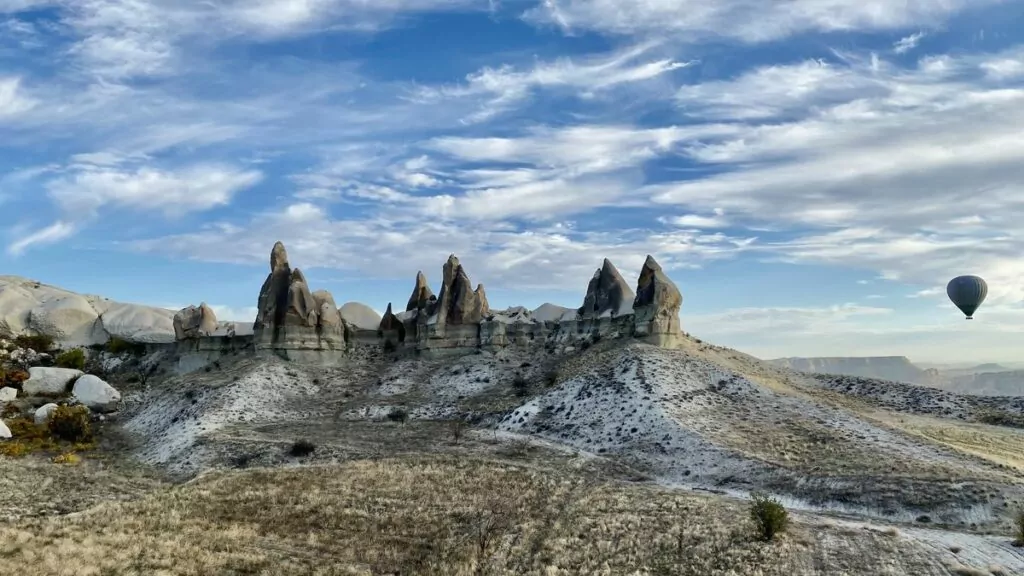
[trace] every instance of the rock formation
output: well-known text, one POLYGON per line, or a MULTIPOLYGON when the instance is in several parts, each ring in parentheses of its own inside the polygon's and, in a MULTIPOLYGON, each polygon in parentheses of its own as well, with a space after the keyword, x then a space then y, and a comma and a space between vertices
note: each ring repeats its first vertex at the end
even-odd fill
POLYGON ((632 308, 635 295, 616 268, 608 259, 604 259, 602 267, 596 271, 589 284, 583 305, 578 311, 582 319, 593 319, 605 317, 614 318, 632 313, 632 308))
POLYGON ((634 324, 634 335, 659 339, 677 337, 681 332, 679 314, 682 302, 682 295, 678 288, 668 277, 654 258, 648 254, 638 279, 636 295, 633 302, 634 324))
POLYGON ((212 335, 218 328, 217 318, 213 310, 204 302, 199 307, 189 306, 176 313, 173 318, 173 327, 176 340, 193 339, 212 335))
POLYGON ((403 323, 393 312, 391 303, 389 303, 387 309, 382 317, 378 330, 378 336, 386 342, 390 342, 392 346, 400 344, 405 341, 406 333, 406 329, 403 323))
POLYGON ((341 316, 345 323, 354 328, 359 329, 376 331, 380 324, 382 317, 375 311, 367 305, 357 302, 347 302, 339 310, 341 316))
POLYGON ((406 311, 419 310, 428 308, 436 298, 429 286, 426 277, 421 270, 417 274, 414 288, 407 304, 406 311))
POLYGON ((278 241, 272 249, 270 259, 270 272, 261 289, 258 301, 258 314, 253 328, 257 347, 281 350, 331 350, 344 348, 344 327, 333 297, 327 292, 321 290, 315 298, 301 269, 291 268, 285 246, 278 241))

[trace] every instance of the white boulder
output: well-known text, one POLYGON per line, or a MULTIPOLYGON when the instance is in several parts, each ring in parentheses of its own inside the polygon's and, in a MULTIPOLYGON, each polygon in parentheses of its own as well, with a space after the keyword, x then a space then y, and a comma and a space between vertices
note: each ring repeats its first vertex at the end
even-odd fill
POLYGON ((13 437, 12 433, 6 424, 0 419, 0 439, 10 439, 13 437))
POLYGON ((82 375, 75 383, 72 392, 75 399, 90 409, 100 412, 111 412, 116 410, 121 398, 121 394, 105 381, 94 375, 82 375))
POLYGON ((34 421, 37 426, 42 426, 47 424, 53 413, 58 407, 58 405, 54 403, 49 403, 38 408, 34 415, 34 421))
POLYGON ((0 388, 0 404, 13 401, 17 398, 18 391, 14 388, 9 387, 0 388))
POLYGON ((50 367, 33 367, 29 369, 30 378, 22 384, 22 390, 26 396, 43 395, 55 395, 65 393, 71 383, 83 375, 82 371, 73 369, 50 367))
POLYGON ((143 343, 167 343, 175 341, 175 335, 173 321, 175 313, 169 310, 102 300, 91 303, 100 311, 100 319, 105 330, 111 337, 116 337, 130 342, 143 343))
POLYGON ((346 323, 365 330, 377 330, 380 325, 381 320, 381 316, 371 308, 363 303, 355 302, 348 302, 338 310, 342 318, 346 323))

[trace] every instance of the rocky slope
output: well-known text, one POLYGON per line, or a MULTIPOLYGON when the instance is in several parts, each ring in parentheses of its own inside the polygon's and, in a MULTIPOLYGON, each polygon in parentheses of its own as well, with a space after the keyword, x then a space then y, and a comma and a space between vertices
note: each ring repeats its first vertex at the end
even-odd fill
POLYGON ((938 370, 926 370, 914 365, 908 358, 899 356, 889 357, 853 357, 785 358, 769 360, 772 364, 799 371, 820 374, 832 374, 863 377, 926 385, 934 385, 942 382, 943 380, 938 370))

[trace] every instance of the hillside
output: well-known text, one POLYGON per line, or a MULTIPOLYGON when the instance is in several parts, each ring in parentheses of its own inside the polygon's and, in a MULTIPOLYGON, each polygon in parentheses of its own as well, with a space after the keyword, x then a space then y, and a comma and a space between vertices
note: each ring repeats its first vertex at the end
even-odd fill
POLYGON ((799 371, 821 374, 833 374, 890 380, 894 381, 928 385, 940 381, 936 370, 926 370, 914 365, 908 358, 899 356, 890 357, 833 357, 811 358, 785 358, 769 360, 772 364, 799 371))
MULTIPOLYGON (((810 375, 683 336, 661 345, 627 332, 641 321, 624 313, 585 324, 568 309, 549 305, 538 314, 560 317, 553 325, 518 309, 482 318, 476 330, 509 322, 509 339, 501 344, 456 346, 467 325, 411 347, 412 313, 399 320, 389 307, 377 331, 345 328, 342 349, 283 337, 284 348, 260 348, 261 336, 203 336, 126 350, 89 350, 89 370, 120 391, 116 411, 91 416, 99 438, 94 449, 81 449, 78 466, 51 463, 52 452, 1 458, 0 555, 13 574, 59 574, 73 558, 82 573, 137 573, 412 574, 672 574, 731 575, 850 574, 1024 574, 1024 555, 1011 545, 1013 513, 1024 505, 1024 399, 968 396, 907 384, 842 375, 810 375), (794 514, 792 530, 771 544, 752 539, 745 501, 753 491, 768 491, 781 499, 794 514)), ((623 282, 608 262, 593 278, 583 310, 624 310, 623 282)), ((2 418, 54 400, 21 392, 2 418)), ((651 277, 641 275, 634 302, 641 302, 651 277)))

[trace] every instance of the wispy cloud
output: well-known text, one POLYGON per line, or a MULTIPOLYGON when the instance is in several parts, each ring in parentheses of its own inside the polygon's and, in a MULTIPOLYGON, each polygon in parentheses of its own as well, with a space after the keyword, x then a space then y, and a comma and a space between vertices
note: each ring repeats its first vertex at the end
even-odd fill
POLYGON ((918 32, 902 38, 893 44, 893 52, 899 54, 903 54, 912 50, 917 47, 920 42, 926 35, 924 32, 918 32))

